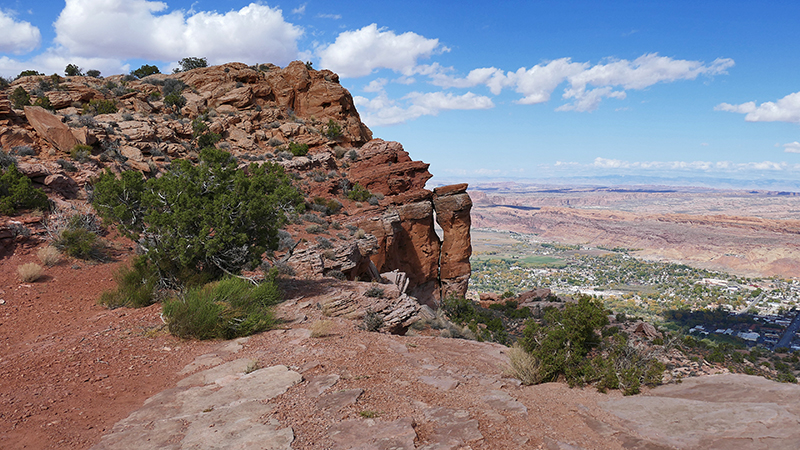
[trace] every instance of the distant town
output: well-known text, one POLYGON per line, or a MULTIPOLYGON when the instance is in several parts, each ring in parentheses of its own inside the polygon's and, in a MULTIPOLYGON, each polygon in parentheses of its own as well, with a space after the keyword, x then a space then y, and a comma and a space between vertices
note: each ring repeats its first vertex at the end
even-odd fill
POLYGON ((645 261, 628 255, 633 249, 587 247, 540 241, 536 235, 480 229, 474 232, 478 238, 489 236, 486 245, 478 244, 472 258, 472 274, 470 290, 479 292, 514 293, 537 288, 548 288, 555 294, 561 296, 589 295, 603 299, 608 308, 615 312, 642 318, 701 338, 708 337, 751 347, 757 345, 771 350, 780 349, 800 350, 798 305, 800 301, 800 279, 752 278, 694 268, 681 264, 645 261), (716 314, 697 314, 711 311, 716 314))

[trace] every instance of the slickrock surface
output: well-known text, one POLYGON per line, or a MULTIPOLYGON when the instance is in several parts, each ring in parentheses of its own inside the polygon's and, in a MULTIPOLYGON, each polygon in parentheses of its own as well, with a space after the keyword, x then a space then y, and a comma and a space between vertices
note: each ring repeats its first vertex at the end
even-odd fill
POLYGON ((800 443, 800 403, 800 386, 775 383, 760 377, 737 374, 724 374, 706 377, 690 378, 680 384, 657 387, 644 395, 624 398, 601 403, 603 408, 624 420, 625 424, 644 438, 670 447, 700 449, 783 450, 796 449, 800 443))
POLYGON ((286 329, 273 331, 229 344, 241 349, 226 353, 228 362, 208 369, 204 362, 219 360, 215 353, 200 356, 183 373, 204 369, 146 401, 143 407, 115 425, 94 449, 129 448, 190 448, 198 442, 205 442, 202 448, 385 449, 515 449, 520 448, 565 449, 710 449, 715 448, 780 449, 797 448, 800 407, 795 405, 800 388, 742 375, 721 375, 687 379, 681 384, 663 386, 634 397, 623 397, 617 392, 602 395, 591 389, 571 389, 559 382, 527 387, 503 375, 504 346, 429 336, 398 336, 360 331, 352 320, 326 319, 316 306, 334 293, 321 288, 320 296, 291 299, 281 306, 282 314, 294 320, 286 329), (312 339, 310 330, 318 320, 332 320, 335 324, 330 336, 312 339), (265 368, 243 374, 253 360, 265 368), (141 446, 131 446, 130 442, 143 442, 141 446))

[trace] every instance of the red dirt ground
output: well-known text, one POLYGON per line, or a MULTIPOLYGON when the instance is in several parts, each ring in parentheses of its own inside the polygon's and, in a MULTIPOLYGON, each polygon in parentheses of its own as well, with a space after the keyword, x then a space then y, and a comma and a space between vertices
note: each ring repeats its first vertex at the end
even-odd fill
POLYGON ((85 449, 97 442, 103 433, 142 404, 149 396, 174 385, 183 366, 218 344, 180 340, 167 334, 160 317, 160 304, 139 310, 125 308, 110 310, 96 303, 101 293, 115 286, 113 275, 128 257, 130 243, 115 237, 114 262, 92 263, 65 257, 59 265, 45 269, 45 276, 33 283, 21 283, 17 274, 17 267, 28 262, 39 263, 34 245, 17 245, 14 254, 0 259, 0 369, 0 447, 7 449, 85 449))

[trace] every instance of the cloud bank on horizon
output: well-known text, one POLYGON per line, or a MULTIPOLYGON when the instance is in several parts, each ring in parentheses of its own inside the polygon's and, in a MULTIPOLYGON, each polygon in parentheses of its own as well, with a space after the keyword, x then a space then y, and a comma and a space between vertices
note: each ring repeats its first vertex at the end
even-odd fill
MULTIPOLYGON (((205 56, 212 65, 236 60, 250 64, 269 62, 284 65, 293 60, 310 60, 318 67, 335 71, 351 91, 364 121, 373 128, 409 124, 422 117, 500 109, 506 114, 523 115, 533 108, 538 121, 542 114, 536 105, 549 104, 550 114, 575 113, 620 113, 658 102, 670 106, 670 90, 698 92, 711 91, 728 82, 732 70, 740 70, 733 53, 698 59, 699 52, 687 47, 682 58, 669 44, 664 53, 656 46, 646 45, 637 52, 635 48, 626 49, 627 58, 596 51, 589 57, 561 53, 552 59, 530 58, 531 51, 519 51, 514 59, 524 61, 486 64, 469 59, 469 49, 425 31, 417 32, 381 25, 379 17, 367 17, 366 25, 348 26, 340 22, 349 15, 343 8, 333 13, 310 3, 284 5, 285 9, 265 2, 230 2, 238 5, 222 12, 203 6, 211 2, 176 0, 88 0, 44 1, 54 19, 36 20, 42 11, 24 9, 19 1, 0 1, 0 75, 11 78, 23 70, 33 69, 46 73, 62 73, 67 64, 101 70, 104 74, 125 73, 143 63, 156 63, 166 72, 177 66, 176 61, 187 56, 205 56), (613 101, 613 109, 601 106, 613 101)), ((584 161, 581 166, 602 170, 618 169, 711 171, 752 170, 796 171, 796 163, 701 161, 663 163, 631 162, 632 148, 627 155, 615 155, 608 146, 575 151, 584 161)), ((745 122, 781 122, 800 125, 800 92, 783 92, 782 96, 739 103, 720 97, 706 107, 715 114, 730 112, 744 115, 745 122)), ((782 154, 800 153, 797 139, 785 138, 769 145, 783 149, 782 154)), ((620 41, 642 33, 620 33, 620 41)), ((487 173, 480 162, 474 173, 487 173)), ((713 150, 705 140, 697 145, 713 150)))

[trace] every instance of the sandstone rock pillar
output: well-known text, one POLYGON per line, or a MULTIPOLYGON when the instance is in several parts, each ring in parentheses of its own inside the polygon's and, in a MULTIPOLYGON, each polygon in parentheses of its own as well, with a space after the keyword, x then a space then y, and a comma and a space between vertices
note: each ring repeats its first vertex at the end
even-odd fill
POLYGON ((441 299, 450 296, 465 297, 471 271, 470 258, 472 250, 470 232, 471 223, 470 214, 472 202, 466 191, 468 185, 465 183, 440 187, 434 189, 433 203, 437 222, 443 230, 443 241, 441 246, 439 275, 441 299))

